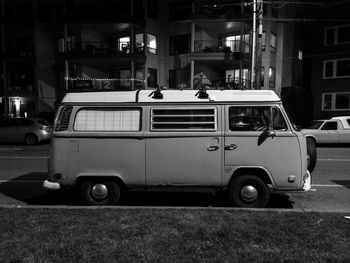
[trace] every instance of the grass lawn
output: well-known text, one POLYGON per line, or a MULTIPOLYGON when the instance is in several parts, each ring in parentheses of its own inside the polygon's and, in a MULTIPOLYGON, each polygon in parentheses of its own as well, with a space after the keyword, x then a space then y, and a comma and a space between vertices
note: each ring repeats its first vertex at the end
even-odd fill
POLYGON ((350 220, 344 218, 344 214, 312 213, 289 213, 222 210, 162 209, 107 209, 0 209, 0 262, 284 262, 350 262, 350 220))

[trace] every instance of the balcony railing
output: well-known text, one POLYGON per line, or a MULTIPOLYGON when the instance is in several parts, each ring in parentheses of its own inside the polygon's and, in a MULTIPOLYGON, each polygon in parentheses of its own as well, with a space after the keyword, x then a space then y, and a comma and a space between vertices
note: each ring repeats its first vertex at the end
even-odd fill
POLYGON ((237 52, 250 53, 250 44, 246 42, 238 40, 219 41, 211 40, 198 40, 196 41, 195 42, 195 52, 201 52, 205 53, 220 52, 228 53, 233 52, 237 52))
POLYGON ((206 85, 211 89, 247 89, 249 86, 249 79, 245 79, 243 78, 241 79, 241 83, 239 83, 239 79, 229 78, 221 78, 210 80, 205 77, 201 77, 203 78, 194 78, 194 89, 198 89, 204 85, 206 85))
MULTIPOLYGON (((96 54, 94 55, 103 54, 126 54, 131 53, 130 46, 129 42, 121 43, 120 44, 102 41, 67 41, 64 46, 59 46, 59 53, 75 53, 96 54)), ((136 46, 135 53, 142 54, 144 53, 143 46, 136 46)))

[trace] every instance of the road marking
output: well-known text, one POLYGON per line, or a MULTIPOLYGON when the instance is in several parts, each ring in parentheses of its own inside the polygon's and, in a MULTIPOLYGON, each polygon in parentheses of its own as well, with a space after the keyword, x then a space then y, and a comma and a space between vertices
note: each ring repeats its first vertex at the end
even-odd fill
POLYGON ((333 184, 312 184, 312 186, 317 187, 350 187, 350 185, 333 184))
POLYGON ((350 162, 350 159, 317 159, 317 161, 327 161, 342 162, 350 162))
POLYGON ((0 156, 0 159, 46 159, 50 158, 46 156, 26 156, 28 157, 22 156, 0 156))

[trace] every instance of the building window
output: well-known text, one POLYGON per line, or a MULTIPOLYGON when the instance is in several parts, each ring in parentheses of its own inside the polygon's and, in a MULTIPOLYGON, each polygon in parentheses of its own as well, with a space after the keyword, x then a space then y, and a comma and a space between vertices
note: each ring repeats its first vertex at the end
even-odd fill
POLYGON ((269 88, 271 89, 275 89, 276 74, 276 70, 273 68, 269 68, 269 88))
POLYGON ((236 35, 230 36, 223 38, 224 49, 225 48, 229 48, 231 52, 241 52, 241 44, 242 46, 242 52, 247 53, 249 53, 250 49, 249 40, 249 34, 245 34, 243 35, 242 36, 242 41, 241 39, 241 35, 236 35))
POLYGON ((118 45, 119 51, 121 51, 125 53, 129 53, 130 51, 130 37, 123 37, 118 39, 118 45))
POLYGON ((181 35, 171 36, 169 38, 169 55, 176 55, 189 53, 190 47, 190 34, 183 34, 185 35, 181 35))
POLYGON ((147 79, 147 83, 148 87, 152 87, 156 88, 158 84, 157 81, 157 69, 148 68, 147 79))
POLYGON ((173 109, 168 108, 164 109, 156 108, 152 109, 151 116, 151 130, 154 131, 215 131, 217 126, 216 115, 216 108, 200 108, 196 109, 186 108, 179 108, 177 107, 173 109))
POLYGON ((151 34, 147 34, 147 47, 148 53, 155 54, 157 54, 157 38, 156 36, 151 34))
POLYGON ((147 17, 154 20, 157 20, 157 0, 148 0, 147 3, 147 17))
POLYGON ((348 58, 346 59, 342 59, 328 60, 324 61, 323 70, 323 77, 324 79, 333 78, 343 78, 350 77, 350 59, 348 58))
POLYGON ((122 131, 139 131, 140 127, 141 111, 138 109, 131 109, 109 108, 84 108, 86 109, 79 110, 76 116, 74 124, 74 131, 81 131, 85 132, 90 131, 109 132, 122 131))
POLYGON ((144 34, 142 33, 140 33, 135 35, 135 42, 136 52, 141 53, 145 52, 144 51, 144 34))
POLYGON ((248 88, 249 84, 249 69, 246 68, 245 70, 243 67, 242 71, 239 69, 226 70, 225 73, 225 86, 230 89, 247 88, 248 88), (241 73, 241 84, 240 82, 239 84, 240 74, 241 73))
POLYGON ((329 111, 335 111, 339 110, 342 111, 346 110, 350 110, 350 94, 349 92, 347 93, 326 93, 322 94, 322 110, 329 111))
POLYGON ((350 25, 344 25, 340 26, 330 27, 325 28, 325 32, 324 43, 326 45, 335 45, 339 44, 350 43, 350 25))
POLYGON ((271 52, 272 52, 276 53, 277 47, 277 35, 275 33, 271 32, 270 41, 270 48, 271 52))

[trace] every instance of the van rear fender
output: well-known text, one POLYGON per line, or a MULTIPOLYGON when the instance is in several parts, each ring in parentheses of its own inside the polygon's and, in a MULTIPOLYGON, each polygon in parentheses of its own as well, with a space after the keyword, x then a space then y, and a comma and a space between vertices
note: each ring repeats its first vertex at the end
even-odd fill
POLYGON ((239 176, 249 175, 253 175, 257 176, 263 180, 266 184, 267 185, 269 184, 275 187, 275 183, 271 175, 265 168, 261 167, 237 167, 233 172, 228 184, 227 187, 229 187, 233 179, 239 176))

